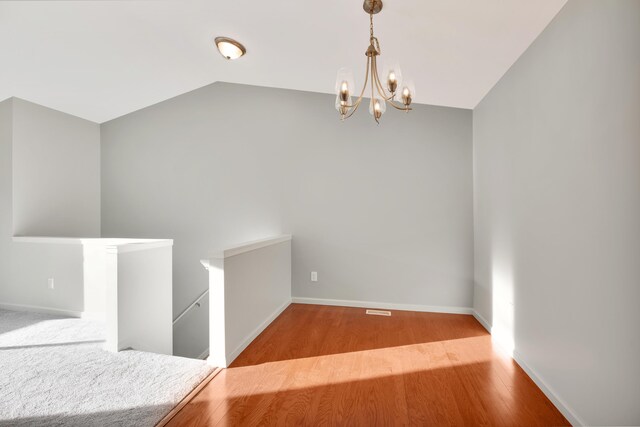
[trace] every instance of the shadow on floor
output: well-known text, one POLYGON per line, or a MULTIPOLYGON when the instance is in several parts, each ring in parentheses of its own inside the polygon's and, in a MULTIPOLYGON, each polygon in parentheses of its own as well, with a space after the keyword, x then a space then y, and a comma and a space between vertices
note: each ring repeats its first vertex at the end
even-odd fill
POLYGON ((0 351, 7 350, 13 350, 34 348, 49 347, 69 346, 91 344, 104 343, 106 340, 89 340, 87 341, 68 342, 56 343, 47 343, 30 345, 8 346, 4 347, 0 347, 0 351))
POLYGON ((101 426, 136 427, 152 427, 158 422, 172 409, 172 405, 156 405, 152 406, 130 408, 114 411, 109 411, 81 414, 62 414, 38 417, 12 418, 7 414, 0 413, 0 427, 49 427, 53 426, 68 427, 96 427, 101 426))
POLYGON ((469 315, 402 311, 392 311, 391 317, 369 315, 365 314, 366 309, 359 308, 298 304, 292 304, 261 333, 233 363, 231 367, 250 366, 256 364, 318 356, 426 343, 448 341, 490 335, 473 316, 469 315))
POLYGON ((45 314, 35 313, 30 313, 26 317, 24 312, 0 309, 0 335, 6 333, 23 328, 31 326, 44 321, 55 319, 61 319, 65 317, 54 316, 45 314))
POLYGON ((167 426, 209 426, 220 425, 243 426, 268 425, 313 426, 317 425, 340 426, 452 425, 533 426, 554 426, 569 425, 567 421, 543 394, 512 361, 503 366, 493 361, 488 361, 413 371, 409 370, 395 375, 381 375, 360 380, 352 377, 367 372, 367 366, 350 366, 352 379, 342 379, 339 374, 341 367, 336 366, 334 371, 321 374, 315 370, 306 371, 298 365, 287 370, 279 366, 261 370, 257 367, 229 369, 219 375, 170 422, 167 426), (507 385, 500 380, 510 368, 518 371, 507 385))

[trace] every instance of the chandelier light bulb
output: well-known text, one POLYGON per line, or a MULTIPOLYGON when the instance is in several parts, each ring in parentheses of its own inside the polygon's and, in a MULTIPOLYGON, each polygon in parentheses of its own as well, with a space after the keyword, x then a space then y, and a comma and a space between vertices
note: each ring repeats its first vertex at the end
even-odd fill
POLYGON ((389 91, 392 95, 396 93, 395 92, 397 88, 398 83, 395 72, 396 71, 392 70, 388 73, 387 84, 389 91))
POLYGON ((349 99, 349 89, 348 82, 344 80, 341 84, 339 96, 340 96, 340 100, 346 104, 349 99))
POLYGON ((405 87, 404 87, 402 93, 402 98, 403 102, 405 105, 409 105, 411 102, 411 94, 409 88, 405 87))
POLYGON ((380 117, 382 113, 381 110, 380 103, 377 99, 374 103, 374 112, 376 116, 380 117))
POLYGON ((408 80, 404 83, 403 84, 401 94, 401 100, 403 104, 407 109, 412 102, 412 101, 415 96, 415 89, 412 81, 408 80))
POLYGON ((369 112, 374 118, 377 123, 386 110, 386 104, 383 99, 375 98, 371 100, 369 108, 369 112))
POLYGON ((335 106, 336 110, 340 113, 341 119, 344 119, 346 115, 348 112, 348 104, 340 99, 340 95, 336 96, 335 106))

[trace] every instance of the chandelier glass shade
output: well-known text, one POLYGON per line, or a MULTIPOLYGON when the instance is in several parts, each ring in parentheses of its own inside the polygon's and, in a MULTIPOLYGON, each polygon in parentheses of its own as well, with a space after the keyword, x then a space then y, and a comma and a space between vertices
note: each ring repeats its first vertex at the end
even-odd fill
POLYGON ((357 99, 353 100, 355 85, 353 74, 349 69, 345 68, 338 70, 335 89, 336 93, 335 106, 342 120, 349 118, 355 113, 362 102, 366 93, 370 91, 369 112, 377 123, 385 112, 387 103, 396 109, 407 112, 411 110, 410 106, 415 94, 415 87, 411 81, 403 79, 401 70, 397 62, 392 61, 383 68, 384 85, 379 76, 378 58, 381 54, 380 44, 373 31, 373 15, 379 12, 382 8, 382 0, 364 0, 363 9, 370 15, 370 43, 365 53, 367 59, 364 83, 357 99))

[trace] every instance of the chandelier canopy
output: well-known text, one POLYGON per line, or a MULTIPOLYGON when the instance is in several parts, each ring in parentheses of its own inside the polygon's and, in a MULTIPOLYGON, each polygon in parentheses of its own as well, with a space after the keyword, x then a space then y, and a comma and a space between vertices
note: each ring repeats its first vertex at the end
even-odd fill
POLYGON ((369 83, 371 96, 369 106, 369 112, 377 123, 386 110, 386 104, 389 103, 393 108, 407 112, 411 109, 410 105, 415 94, 415 89, 411 81, 403 81, 400 67, 396 64, 388 64, 383 74, 386 78, 386 88, 382 85, 378 72, 377 57, 381 55, 379 40, 374 36, 373 25, 373 16, 382 10, 382 0, 364 0, 363 9, 370 15, 370 43, 365 53, 367 60, 364 83, 360 94, 356 100, 352 103, 352 95, 355 84, 351 70, 342 67, 337 74, 335 90, 337 94, 335 106, 340 114, 341 120, 351 117, 360 106, 369 83))

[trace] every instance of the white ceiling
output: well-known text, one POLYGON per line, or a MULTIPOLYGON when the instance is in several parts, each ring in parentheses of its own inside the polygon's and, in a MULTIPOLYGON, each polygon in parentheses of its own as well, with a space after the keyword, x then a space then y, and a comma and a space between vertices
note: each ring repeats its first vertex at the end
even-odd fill
MULTIPOLYGON (((368 16, 363 12, 361 0, 263 0, 194 0, 172 1, 0 1, 0 99, 16 96, 97 122, 103 122, 216 81, 224 81, 283 88, 332 93, 337 69, 346 65, 354 70, 357 82, 362 83, 368 39, 368 16), (212 39, 219 35, 233 37, 245 44, 248 51, 246 56, 234 62, 224 60, 213 47, 212 39)), ((381 63, 387 58, 399 59, 404 76, 414 80, 417 91, 415 102, 473 109, 563 6, 566 0, 385 0, 383 11, 374 17, 376 33, 382 46, 381 63)))

